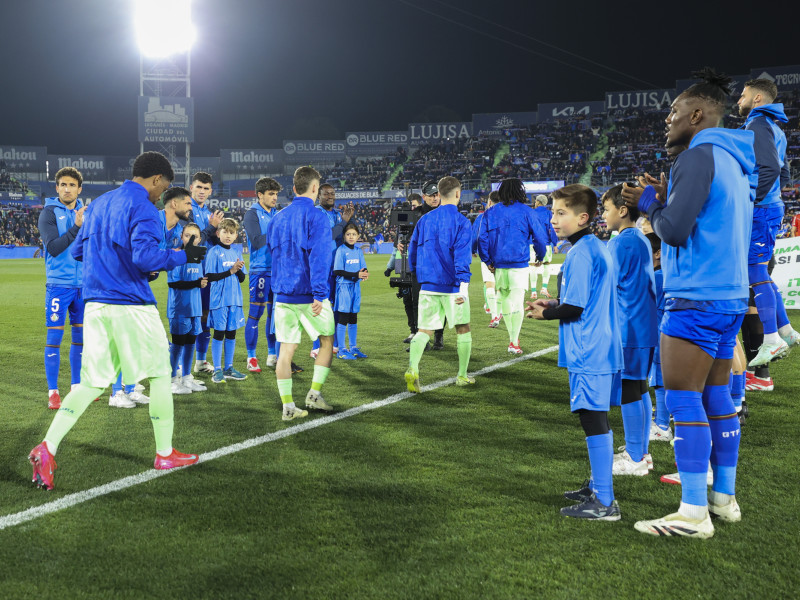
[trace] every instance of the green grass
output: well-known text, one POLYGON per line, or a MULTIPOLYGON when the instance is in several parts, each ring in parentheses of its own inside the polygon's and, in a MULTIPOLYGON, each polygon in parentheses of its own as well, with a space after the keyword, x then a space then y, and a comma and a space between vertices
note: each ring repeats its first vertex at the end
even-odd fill
MULTIPOLYGON (((632 522, 673 512, 679 500, 679 488, 659 483, 658 476, 675 470, 669 444, 654 443, 655 474, 645 478, 618 478, 614 485, 624 516, 618 523, 587 523, 560 518, 561 491, 578 487, 588 471, 585 443, 577 419, 569 414, 566 371, 557 368, 555 352, 488 373, 469 389, 449 386, 227 456, 0 531, 0 598, 523 598, 698 597, 774 598, 794 596, 800 587, 796 558, 800 549, 796 504, 798 355, 775 364, 776 392, 748 395, 752 417, 743 430, 737 497, 745 516, 740 524, 719 523, 711 541, 651 538, 633 531, 632 522)), ((0 362, 4 374, 0 406, 0 517, 150 469, 155 451, 147 409, 109 409, 105 395, 87 411, 59 448, 56 490, 47 493, 32 486, 26 454, 42 438, 54 414, 47 409, 43 359, 44 278, 42 260, 6 260, 0 273, 4 301, 0 321, 4 344, 0 362)), ((335 363, 323 394, 340 411, 403 392, 405 314, 382 274, 386 257, 366 257, 373 277, 364 284, 359 336, 369 360, 335 363)), ((284 428, 273 373, 266 372, 175 400, 176 446, 183 451, 206 452, 284 428)), ((471 372, 508 359, 506 329, 489 330, 482 308, 478 263, 471 292, 474 342, 471 372)), ((447 330, 445 351, 425 354, 421 366, 423 385, 456 375, 455 331, 447 330)), ((556 324, 525 321, 520 343, 527 353, 557 344, 556 324)), ((295 377, 295 397, 300 402, 311 381, 311 365, 305 341, 298 362, 308 370, 295 377)), ((240 334, 236 365, 243 370, 246 349, 240 334)), ((163 276, 154 286, 163 309, 166 288, 163 276)), ((613 411, 612 423, 621 444, 620 411, 613 411)), ((69 373, 62 367, 61 390, 68 389, 69 373)))

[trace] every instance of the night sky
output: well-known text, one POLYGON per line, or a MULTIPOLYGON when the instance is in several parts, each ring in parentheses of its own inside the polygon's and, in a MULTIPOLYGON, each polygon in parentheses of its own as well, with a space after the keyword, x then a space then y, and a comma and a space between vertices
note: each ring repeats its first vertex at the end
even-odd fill
MULTIPOLYGON (((800 57, 794 38, 779 16, 763 14, 755 7, 737 14, 729 2, 725 11, 700 2, 669 3, 503 0, 195 0, 192 17, 200 37, 192 51, 192 95, 195 99, 195 156, 216 156, 220 148, 277 148, 288 138, 342 139, 346 131, 401 130, 414 121, 469 120, 474 112, 533 111, 539 102, 603 100, 605 91, 657 88, 671 88, 694 69, 708 64, 731 74, 749 73, 750 68, 794 64, 800 57)), ((28 0, 3 3, 0 33, 3 91, 0 95, 0 145, 47 146, 51 154, 130 155, 138 153, 136 110, 139 81, 139 58, 132 21, 133 0, 28 0)), ((170 36, 171 26, 154 13, 151 25, 170 36)))

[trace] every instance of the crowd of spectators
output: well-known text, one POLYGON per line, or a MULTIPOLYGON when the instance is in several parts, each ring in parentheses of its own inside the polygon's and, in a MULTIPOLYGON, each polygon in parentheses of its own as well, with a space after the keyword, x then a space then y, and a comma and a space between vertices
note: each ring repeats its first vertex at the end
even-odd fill
POLYGON ((13 192, 26 193, 29 191, 29 187, 27 183, 19 180, 19 179, 7 170, 7 167, 4 161, 0 161, 0 192, 13 192))
POLYGON ((41 243, 38 228, 38 221, 40 209, 34 209, 11 204, 0 207, 0 245, 31 246, 39 246, 41 243))
POLYGON ((414 153, 405 163, 402 171, 393 183, 393 188, 402 189, 407 186, 418 187, 424 182, 430 180, 437 180, 447 175, 458 177, 466 187, 477 187, 491 171, 500 144, 499 140, 474 138, 463 138, 423 144, 418 147, 414 153))

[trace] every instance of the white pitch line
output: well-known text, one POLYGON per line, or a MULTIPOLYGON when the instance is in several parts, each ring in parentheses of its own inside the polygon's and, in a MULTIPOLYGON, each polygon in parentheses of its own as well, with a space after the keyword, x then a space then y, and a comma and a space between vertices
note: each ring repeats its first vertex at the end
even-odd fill
MULTIPOLYGON (((152 469, 83 491, 70 494, 51 502, 16 513, 0 517, 0 531, 88 501, 95 498, 132 487, 189 467, 184 467, 179 469, 165 470, 152 469)), ((307 421, 295 426, 220 448, 214 451, 200 454, 197 465, 234 453, 297 434, 391 404, 416 395, 410 392, 402 392, 377 401, 355 407, 342 412, 307 421)), ((479 376, 556 351, 559 346, 552 346, 542 350, 488 366, 472 374, 479 376)), ((421 387, 421 392, 428 392, 454 383, 456 378, 451 378, 421 387)))

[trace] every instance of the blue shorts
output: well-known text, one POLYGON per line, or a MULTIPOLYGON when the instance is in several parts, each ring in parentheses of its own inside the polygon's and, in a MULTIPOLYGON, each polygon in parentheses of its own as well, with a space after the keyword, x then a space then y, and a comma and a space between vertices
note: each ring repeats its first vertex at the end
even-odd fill
POLYGON ((273 293, 271 287, 271 275, 263 272, 255 273, 249 273, 249 283, 250 303, 269 303, 273 302, 273 293))
POLYGON ((569 372, 570 398, 570 408, 572 412, 582 409, 594 411, 609 411, 611 405, 619 406, 621 402, 621 372, 601 375, 569 372))
POLYGON ((46 327, 63 327, 65 324, 67 313, 69 313, 70 325, 82 325, 84 321, 84 303, 82 295, 82 288, 64 287, 53 285, 46 285, 46 327))
POLYGON ((729 359, 733 357, 737 336, 745 314, 719 314, 690 309, 682 310, 666 310, 661 325, 661 334, 686 340, 698 346, 713 358, 718 359, 729 359))
POLYGON ((245 319, 242 307, 238 306, 232 306, 213 309, 209 311, 207 322, 208 327, 217 331, 232 331, 243 327, 245 323, 245 319))
POLYGON ((622 379, 633 380, 646 380, 648 376, 653 358, 654 348, 646 348, 623 347, 624 366, 621 375, 622 379))
POLYGON ((776 204, 761 207, 757 206, 753 208, 753 221, 748 259, 748 265, 752 265, 767 262, 772 258, 776 241, 777 234, 780 228, 784 214, 784 207, 783 202, 776 204))
POLYGON ((664 387, 661 367, 661 363, 654 360, 651 367, 648 379, 648 383, 650 387, 664 387))
POLYGON ((335 297, 334 312, 359 313, 360 307, 361 296, 360 283, 343 282, 337 284, 335 297))
POLYGON ((175 317, 169 320, 170 332, 173 335, 186 335, 188 334, 198 336, 202 331, 202 321, 201 317, 175 317))

